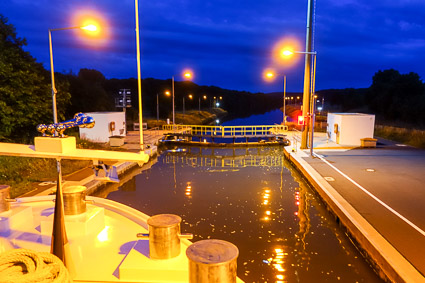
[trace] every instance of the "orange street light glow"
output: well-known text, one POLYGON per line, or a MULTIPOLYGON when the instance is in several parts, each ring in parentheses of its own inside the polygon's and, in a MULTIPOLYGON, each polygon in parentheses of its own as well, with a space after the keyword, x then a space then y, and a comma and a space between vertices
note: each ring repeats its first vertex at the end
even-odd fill
POLYGON ((108 24, 104 16, 95 11, 79 10, 73 17, 71 21, 73 26, 78 26, 85 36, 83 37, 79 37, 80 40, 84 41, 84 43, 96 48, 102 46, 106 45, 110 36, 109 33, 108 24))
POLYGON ((282 50, 282 55, 285 56, 290 56, 294 54, 294 52, 289 50, 282 50))
POLYGON ((184 70, 183 75, 184 78, 187 79, 192 79, 193 77, 193 72, 190 70, 184 70))
POLYGON ((294 52, 294 50, 299 50, 301 49, 301 45, 298 39, 294 38, 283 38, 278 42, 274 45, 272 53, 273 55, 273 59, 278 63, 283 65, 287 67, 289 67, 299 62, 300 58, 300 56, 291 56, 294 52))
POLYGON ((268 68, 263 71, 263 76, 264 80, 269 81, 271 81, 275 79, 276 75, 276 73, 274 69, 268 68))
POLYGON ((189 98, 192 99, 193 98, 192 94, 189 94, 189 98))
POLYGON ((165 95, 170 96, 171 95, 170 91, 165 91, 165 95))
POLYGON ((92 24, 89 25, 81 27, 81 29, 82 29, 94 32, 95 31, 97 31, 97 26, 92 24))

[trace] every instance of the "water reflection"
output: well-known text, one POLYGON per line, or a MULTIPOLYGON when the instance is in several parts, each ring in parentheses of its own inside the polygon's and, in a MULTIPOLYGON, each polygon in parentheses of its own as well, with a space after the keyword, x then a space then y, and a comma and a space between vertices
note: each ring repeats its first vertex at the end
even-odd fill
POLYGON ((238 277, 247 282, 316 282, 329 281, 376 282, 380 281, 337 225, 326 209, 299 175, 284 159, 281 148, 262 148, 223 149, 215 148, 188 148, 184 151, 167 151, 160 155, 157 162, 151 169, 136 176, 134 190, 127 189, 111 192, 108 198, 124 203, 151 215, 162 213, 173 213, 182 216, 182 231, 194 233, 194 241, 210 238, 227 240, 238 246, 240 253, 238 260, 238 277))

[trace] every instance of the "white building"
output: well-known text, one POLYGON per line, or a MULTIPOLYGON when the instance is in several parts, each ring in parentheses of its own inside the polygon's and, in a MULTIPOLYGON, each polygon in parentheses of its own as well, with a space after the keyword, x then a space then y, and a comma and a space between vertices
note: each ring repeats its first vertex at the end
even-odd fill
POLYGON ((126 129, 125 112, 90 112, 85 114, 94 118, 95 122, 95 126, 92 128, 79 128, 80 137, 86 139, 90 140, 94 142, 109 142, 109 137, 114 136, 120 136, 125 137, 126 133, 126 129))
POLYGON ((358 113, 328 113, 327 121, 328 125, 327 128, 327 133, 330 140, 338 144, 360 146, 361 144, 361 139, 368 138, 373 138, 374 134, 375 115, 358 113))

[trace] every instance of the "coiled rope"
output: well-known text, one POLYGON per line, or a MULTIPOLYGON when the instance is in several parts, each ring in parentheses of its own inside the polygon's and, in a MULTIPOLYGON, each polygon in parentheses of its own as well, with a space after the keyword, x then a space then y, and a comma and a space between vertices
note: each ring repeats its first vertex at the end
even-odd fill
POLYGON ((49 282, 60 283, 65 283, 72 282, 67 269, 59 258, 52 254, 45 252, 37 252, 26 249, 13 249, 0 253, 0 283, 23 283, 30 282, 45 283, 49 282))

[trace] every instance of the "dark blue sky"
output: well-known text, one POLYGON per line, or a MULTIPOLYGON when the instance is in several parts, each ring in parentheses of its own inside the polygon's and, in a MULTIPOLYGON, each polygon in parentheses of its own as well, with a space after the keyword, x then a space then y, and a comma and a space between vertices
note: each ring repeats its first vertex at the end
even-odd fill
MULTIPOLYGON (((287 75, 287 91, 302 91, 304 62, 304 57, 300 54, 296 65, 279 64, 272 59, 273 46, 281 39, 290 36, 299 39, 301 50, 305 50, 305 29, 307 13, 307 1, 263 0, 161 0, 139 1, 141 46, 142 78, 168 79, 173 75, 179 81, 182 69, 186 67, 193 68, 195 75, 194 82, 201 85, 213 85, 230 89, 267 92, 281 91, 281 80, 271 83, 264 82, 261 75, 264 68, 274 66, 287 75)), ((318 53, 316 89, 356 87, 369 87, 375 71, 393 68, 403 73, 417 72, 423 80, 425 73, 425 0, 320 0, 316 2, 315 25, 315 49, 318 53)), ((53 31, 53 48, 56 71, 72 71, 77 73, 80 68, 90 68, 99 70, 108 78, 120 78, 137 77, 136 62, 134 0, 0 0, 0 11, 16 28, 19 36, 27 39, 28 45, 26 49, 49 70, 48 29, 74 26, 73 19, 77 13, 84 11, 97 11, 107 22, 105 29, 109 35, 109 39, 99 40, 92 39, 90 44, 81 41, 75 31, 53 31)))

